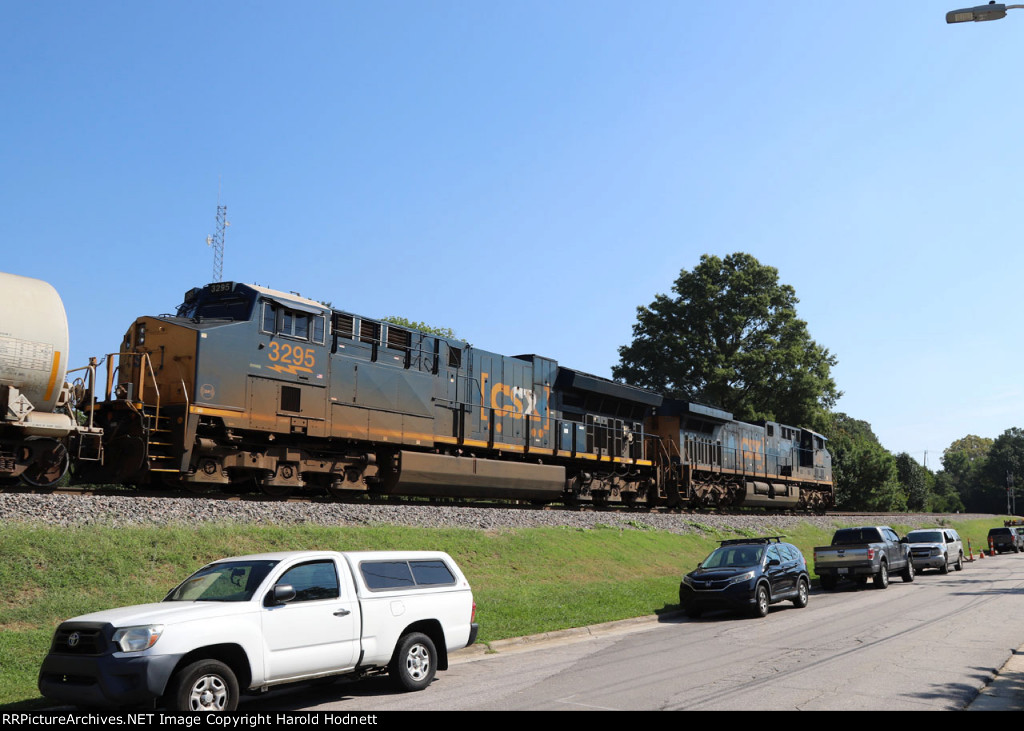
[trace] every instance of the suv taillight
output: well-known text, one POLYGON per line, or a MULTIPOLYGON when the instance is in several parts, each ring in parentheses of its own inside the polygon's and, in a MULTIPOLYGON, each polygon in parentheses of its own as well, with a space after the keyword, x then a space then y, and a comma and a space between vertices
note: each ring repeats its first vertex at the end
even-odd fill
POLYGON ((472 604, 471 618, 471 622, 472 624, 475 620, 476 605, 474 600, 472 604))

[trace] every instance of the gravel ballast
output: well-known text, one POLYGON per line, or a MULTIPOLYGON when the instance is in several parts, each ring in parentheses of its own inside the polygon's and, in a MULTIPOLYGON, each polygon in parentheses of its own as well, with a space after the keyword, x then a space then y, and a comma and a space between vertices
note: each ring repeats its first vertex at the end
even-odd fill
POLYGON ((918 522, 992 517, 988 515, 904 515, 868 516, 762 515, 677 514, 508 509, 455 506, 368 504, 350 504, 323 502, 274 502, 270 501, 89 495, 43 495, 16 493, 0 493, 0 522, 72 527, 77 526, 100 525, 117 527, 217 523, 277 525, 301 524, 347 526, 386 524, 419 527, 495 530, 548 526, 555 527, 589 528, 607 526, 628 530, 661 530, 680 534, 732 529, 760 533, 785 530, 807 522, 829 531, 840 524, 880 524, 918 522))

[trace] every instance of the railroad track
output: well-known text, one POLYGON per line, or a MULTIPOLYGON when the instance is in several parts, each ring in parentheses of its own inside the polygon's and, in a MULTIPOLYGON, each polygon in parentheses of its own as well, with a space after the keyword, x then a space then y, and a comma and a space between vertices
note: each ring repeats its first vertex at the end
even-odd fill
MULTIPOLYGON (((398 496, 358 494, 348 498, 326 495, 294 495, 275 497, 256 492, 228 492, 213 490, 200 492, 171 488, 142 489, 113 486, 64 486, 46 489, 19 484, 0 489, 7 494, 33 494, 62 495, 74 497, 91 496, 107 496, 166 499, 193 499, 261 503, 285 503, 318 504, 446 506, 503 510, 657 514, 730 515, 800 515, 805 513, 790 511, 770 511, 759 509, 718 510, 674 508, 661 506, 636 506, 619 503, 597 505, 588 503, 569 505, 554 503, 535 504, 527 501, 489 500, 461 498, 410 498, 398 496)), ((858 515, 855 513, 828 513, 838 515, 858 515)))

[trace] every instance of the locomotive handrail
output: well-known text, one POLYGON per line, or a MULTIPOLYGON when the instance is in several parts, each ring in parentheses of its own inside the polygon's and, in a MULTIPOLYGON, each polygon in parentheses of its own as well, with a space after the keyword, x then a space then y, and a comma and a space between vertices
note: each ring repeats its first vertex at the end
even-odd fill
POLYGON ((118 359, 123 356, 141 357, 139 385, 138 392, 135 396, 139 402, 144 404, 145 378, 145 370, 148 369, 149 375, 152 380, 152 387, 156 395, 155 408, 155 420, 159 422, 160 404, 160 394, 152 364, 152 360, 148 352, 120 352, 107 354, 107 384, 105 398, 108 402, 111 398, 113 387, 113 357, 117 355, 118 359))
MULTIPOLYGON (((90 357, 90 363, 86 366, 81 367, 69 370, 66 375, 76 372, 84 370, 88 371, 86 390, 91 400, 95 403, 95 392, 96 370, 97 364, 94 357, 90 357)), ((94 428, 94 411, 93 404, 90 404, 87 427, 91 430, 94 428)))

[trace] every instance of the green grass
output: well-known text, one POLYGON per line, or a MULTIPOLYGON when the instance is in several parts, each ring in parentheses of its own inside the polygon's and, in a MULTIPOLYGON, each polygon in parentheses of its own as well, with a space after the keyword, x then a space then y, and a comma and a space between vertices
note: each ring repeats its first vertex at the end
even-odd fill
MULTIPOLYGON (((680 536, 638 525, 633 529, 602 527, 587 530, 564 528, 509 530, 493 532, 395 527, 235 526, 119 528, 101 527, 60 528, 5 525, 0 535, 0 706, 27 708, 45 705, 35 688, 37 672, 57 623, 70 617, 107 608, 158 601, 184 577, 210 560, 232 555, 279 550, 318 549, 343 550, 444 550, 456 559, 473 587, 482 642, 665 612, 676 608, 679 579, 715 548, 719 539, 737 536, 699 526, 695 534, 680 536)), ((768 533, 785 534, 811 561, 813 546, 828 544, 832 533, 803 523, 799 528, 768 533)), ((984 521, 948 522, 979 550, 991 526, 1003 524, 1001 518, 984 521)), ((900 534, 915 526, 892 525, 900 534)))

